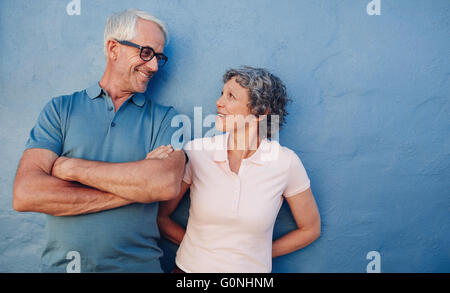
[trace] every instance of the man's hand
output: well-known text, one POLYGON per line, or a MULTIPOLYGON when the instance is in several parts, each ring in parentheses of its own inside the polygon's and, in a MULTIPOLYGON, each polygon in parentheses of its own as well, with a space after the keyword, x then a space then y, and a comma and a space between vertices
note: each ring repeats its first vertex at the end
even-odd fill
MULTIPOLYGON (((52 169, 52 176, 67 181, 72 181, 75 179, 70 175, 73 173, 74 169, 77 165, 76 164, 76 158, 72 158, 61 156, 55 162, 52 169)), ((170 153, 174 151, 171 145, 164 145, 166 146, 161 146, 148 153, 145 159, 164 159, 168 157, 170 153)))
POLYGON ((115 195, 115 194, 103 192, 99 190, 76 183, 65 180, 61 180, 55 176, 51 176, 52 167, 57 159, 59 160, 54 170, 57 175, 61 177, 66 177, 65 173, 73 173, 65 171, 72 169, 71 165, 79 159, 72 159, 65 157, 58 158, 57 154, 47 149, 32 148, 26 150, 23 154, 15 177, 13 192, 13 207, 16 211, 23 212, 38 212, 56 216, 68 216, 92 213, 119 207, 133 203, 133 201, 127 200, 115 195))
POLYGON ((74 181, 101 191, 113 194, 133 202, 147 203, 165 200, 169 200, 178 195, 184 170, 184 166, 185 156, 183 150, 173 150, 171 145, 158 147, 147 155, 145 159, 133 162, 113 163, 63 157, 58 158, 53 167, 52 173, 53 177, 67 181, 74 181))
POLYGON ((75 158, 72 158, 61 156, 54 163, 52 169, 52 176, 53 176, 66 181, 72 181, 71 177, 70 176, 71 172, 75 166, 74 162, 75 158))
POLYGON ((148 153, 145 159, 164 159, 168 157, 171 152, 173 152, 173 149, 171 145, 166 145, 168 146, 161 146, 148 153))

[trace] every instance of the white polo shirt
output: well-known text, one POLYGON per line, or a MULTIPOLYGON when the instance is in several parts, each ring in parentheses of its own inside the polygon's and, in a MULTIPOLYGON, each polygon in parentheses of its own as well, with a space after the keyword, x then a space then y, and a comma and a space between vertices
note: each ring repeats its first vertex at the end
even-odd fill
POLYGON ((228 134, 196 139, 186 144, 185 149, 189 159, 183 180, 190 185, 190 194, 191 202, 186 233, 176 254, 176 265, 185 272, 205 272, 210 273, 217 272, 234 273, 257 272, 270 273, 272 268, 272 238, 275 221, 282 204, 283 198, 295 195, 310 188, 310 181, 301 161, 293 151, 279 145, 278 141, 263 140, 255 153, 250 157, 242 161, 238 174, 230 171, 227 153, 227 144, 228 134))

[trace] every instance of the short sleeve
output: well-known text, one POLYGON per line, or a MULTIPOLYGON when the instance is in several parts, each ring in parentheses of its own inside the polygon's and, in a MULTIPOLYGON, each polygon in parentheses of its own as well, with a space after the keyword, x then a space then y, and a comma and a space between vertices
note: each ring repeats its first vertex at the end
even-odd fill
POLYGON ((300 159, 293 151, 289 151, 290 163, 288 179, 286 188, 283 194, 285 198, 286 197, 293 196, 308 189, 310 186, 310 181, 305 169, 300 159))
POLYGON ((155 141, 154 147, 157 147, 163 145, 167 145, 171 144, 172 135, 175 134, 173 133, 179 129, 176 127, 171 127, 171 121, 173 117, 177 115, 177 113, 174 109, 173 107, 170 107, 166 114, 161 122, 159 132, 158 130, 158 135, 155 141))
POLYGON ((185 166, 185 168, 183 180, 185 182, 188 184, 192 184, 192 164, 190 160, 185 166))
POLYGON ((192 141, 190 141, 184 145, 184 151, 186 155, 189 159, 187 160, 187 164, 185 165, 185 169, 184 174, 183 181, 187 183, 188 184, 192 184, 192 167, 193 161, 190 157, 192 154, 192 152, 190 151, 192 147, 192 141))
POLYGON ((54 98, 49 102, 48 102, 41 112, 37 122, 31 131, 25 147, 25 149, 36 148, 43 148, 55 152, 59 157, 62 152, 63 140, 60 111, 60 104, 61 100, 58 98, 54 98))

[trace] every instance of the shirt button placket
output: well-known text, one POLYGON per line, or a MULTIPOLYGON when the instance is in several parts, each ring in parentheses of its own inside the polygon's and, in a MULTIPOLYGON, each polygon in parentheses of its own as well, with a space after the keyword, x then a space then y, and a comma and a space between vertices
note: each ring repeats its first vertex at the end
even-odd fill
POLYGON ((111 121, 110 126, 111 127, 115 127, 116 125, 116 123, 112 120, 114 120, 115 114, 113 110, 114 110, 114 106, 113 106, 111 98, 108 95, 106 99, 107 103, 107 109, 110 121, 111 121))
POLYGON ((233 207, 232 209, 233 213, 237 214, 238 212, 239 201, 240 195, 240 180, 239 176, 236 175, 235 179, 233 199, 233 207))

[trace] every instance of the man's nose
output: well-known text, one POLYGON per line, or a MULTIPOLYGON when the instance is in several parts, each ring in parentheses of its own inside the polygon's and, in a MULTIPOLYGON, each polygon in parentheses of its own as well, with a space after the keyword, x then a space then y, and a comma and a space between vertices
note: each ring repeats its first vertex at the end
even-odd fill
POLYGON ((150 71, 154 72, 158 71, 158 62, 156 57, 153 57, 153 58, 145 63, 145 65, 150 71))

